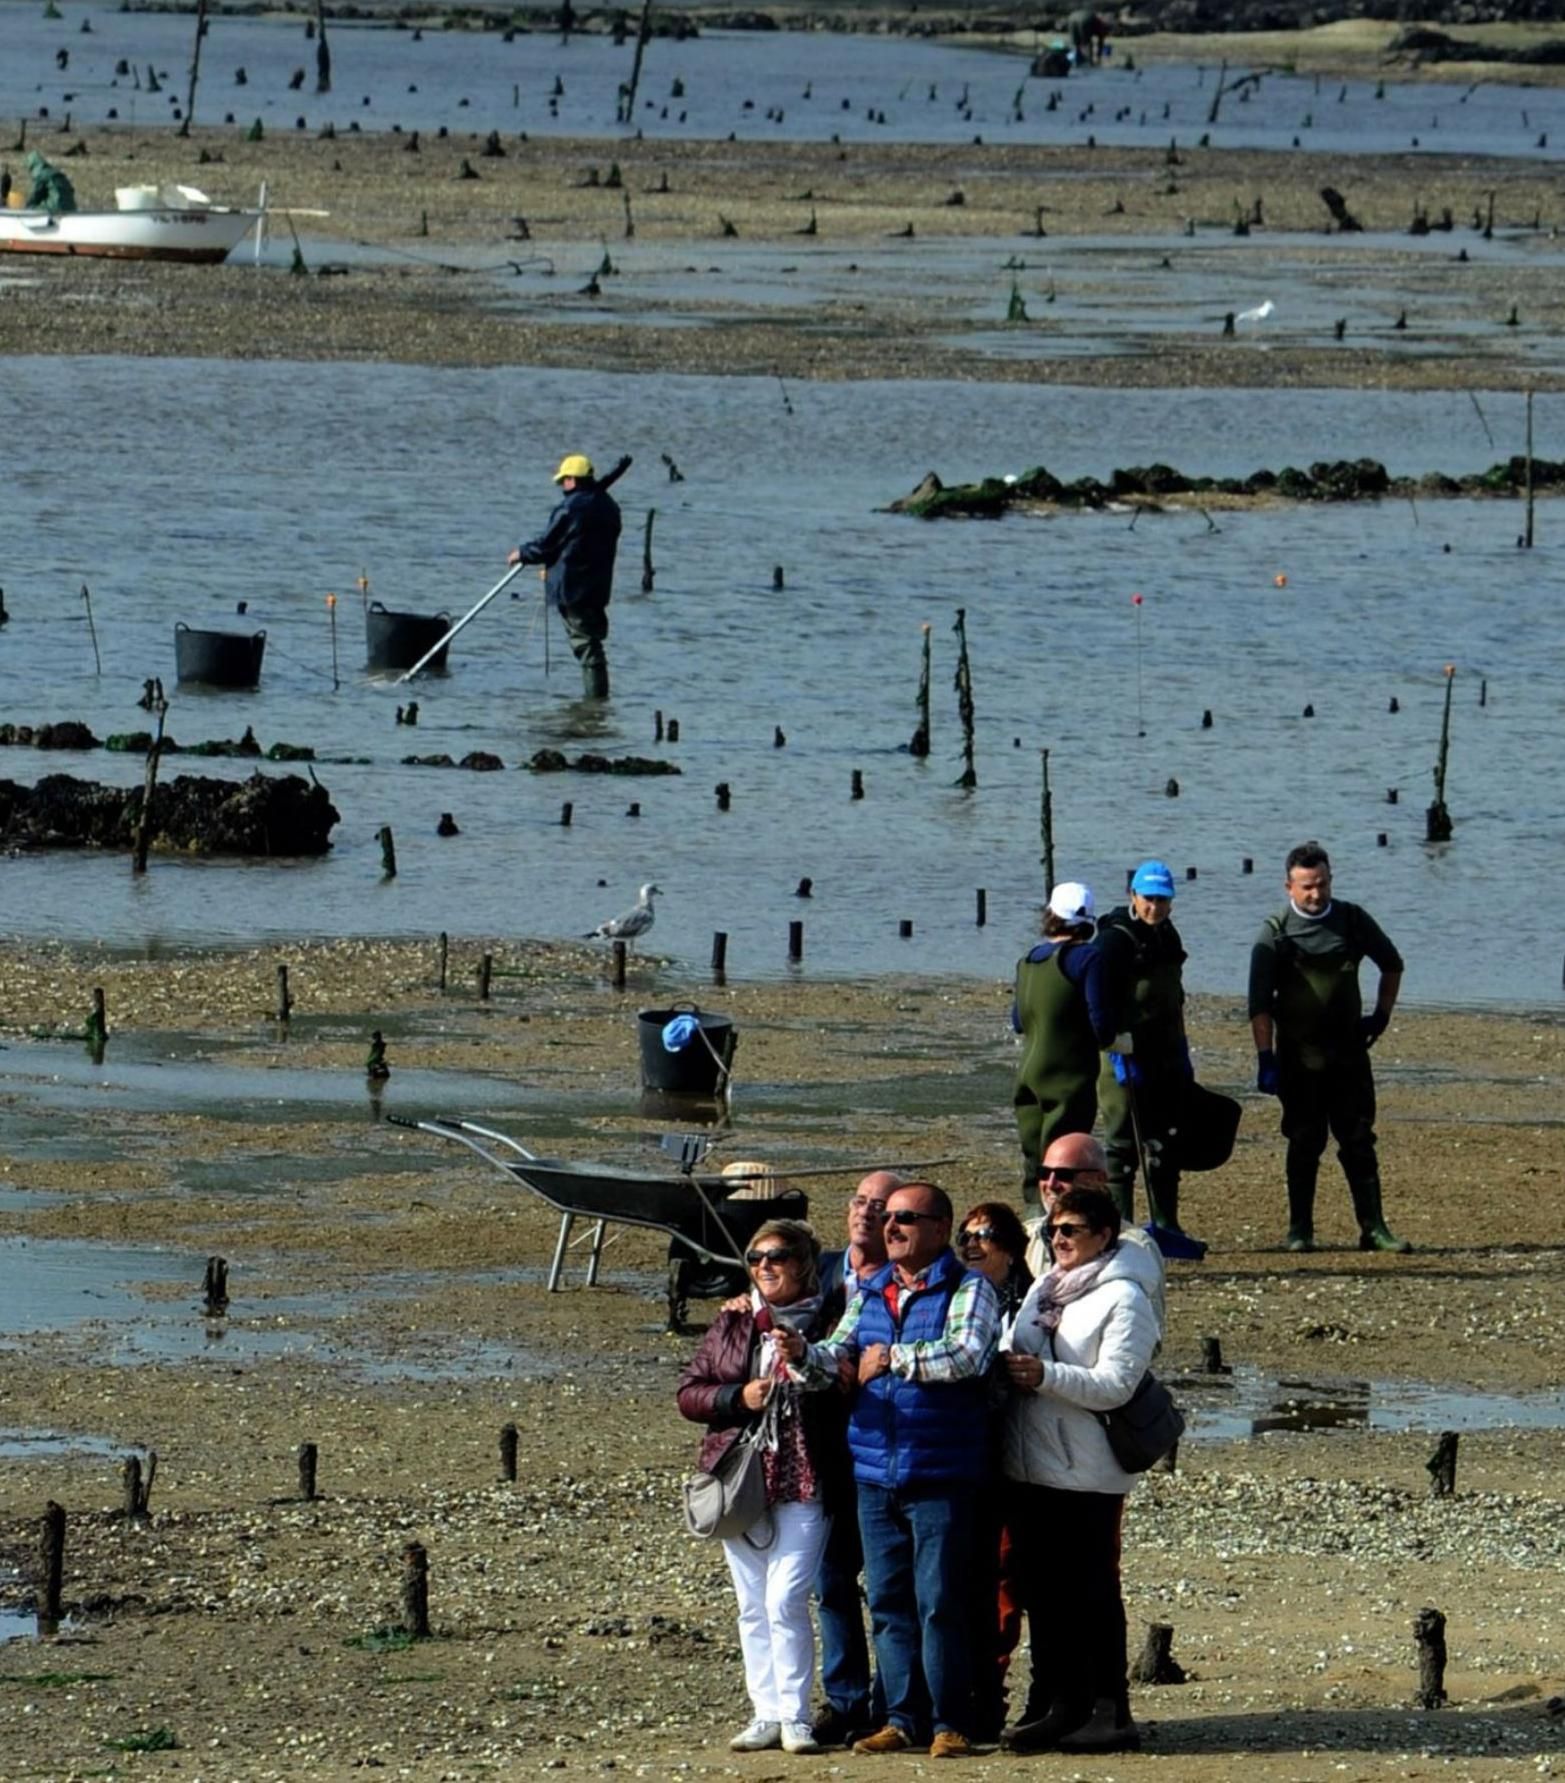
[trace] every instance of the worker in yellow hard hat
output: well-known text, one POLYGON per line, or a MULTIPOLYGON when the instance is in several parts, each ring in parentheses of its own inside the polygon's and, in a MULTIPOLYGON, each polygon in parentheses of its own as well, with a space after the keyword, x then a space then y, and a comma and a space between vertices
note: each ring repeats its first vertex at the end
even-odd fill
POLYGON ((541 534, 509 552, 508 564, 537 564, 545 567, 545 598, 560 614, 573 652, 582 668, 584 696, 593 699, 607 698, 610 688, 605 646, 609 628, 607 615, 621 524, 619 505, 607 494, 608 485, 630 464, 627 458, 600 482, 590 458, 582 454, 567 454, 553 477, 563 494, 541 534))

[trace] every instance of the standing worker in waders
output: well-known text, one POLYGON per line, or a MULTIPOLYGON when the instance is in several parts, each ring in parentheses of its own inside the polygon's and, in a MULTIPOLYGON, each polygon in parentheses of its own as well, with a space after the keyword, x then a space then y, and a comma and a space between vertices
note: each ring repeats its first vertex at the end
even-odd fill
POLYGON ((614 566, 622 522, 619 507, 596 478, 592 461, 582 454, 566 455, 553 479, 564 493, 541 534, 510 552, 507 563, 545 566, 545 599, 559 612, 573 652, 582 668, 584 697, 594 699, 608 698, 610 687, 605 648, 614 566))
POLYGON ((1094 940, 1096 929, 1093 894, 1083 883, 1067 882, 1054 887, 1042 923, 1043 939, 1017 965, 1012 1027, 1022 1035, 1022 1051, 1013 1098, 1023 1159, 1022 1194, 1026 1205, 1037 1206, 1039 1164, 1042 1154, 1057 1136, 1072 1132, 1090 1133, 1096 1117, 1100 1050, 1111 1046, 1116 1029, 1102 953, 1094 940))
POLYGON ((1283 1136, 1287 1139, 1288 1250, 1306 1252, 1315 1250, 1314 1207, 1318 1167, 1329 1132, 1335 1139, 1357 1218, 1360 1250, 1406 1252, 1412 1247, 1389 1231, 1384 1216, 1374 1121, 1377 1101, 1368 1051, 1388 1026, 1403 976, 1403 958, 1372 917, 1362 908, 1333 898, 1329 857, 1318 841, 1295 846, 1286 860, 1287 907, 1267 920, 1253 948, 1249 982, 1249 1012, 1258 1059, 1257 1089, 1281 1099, 1283 1136), (1367 957, 1381 973, 1373 1012, 1364 1014, 1358 979, 1359 962, 1367 957))
POLYGON ((1181 1096, 1194 1078, 1183 1018, 1182 964, 1187 956, 1170 914, 1175 893, 1173 874, 1164 862, 1149 859, 1132 875, 1128 905, 1114 909, 1099 923, 1098 938, 1115 1006, 1118 1031, 1115 1048, 1105 1055, 1098 1087, 1109 1167, 1108 1189, 1127 1224, 1133 1220, 1134 1183, 1139 1161, 1144 1168, 1149 1233, 1165 1257, 1199 1261, 1207 1246, 1183 1232, 1179 1218, 1180 1170, 1171 1136, 1181 1117, 1181 1096))

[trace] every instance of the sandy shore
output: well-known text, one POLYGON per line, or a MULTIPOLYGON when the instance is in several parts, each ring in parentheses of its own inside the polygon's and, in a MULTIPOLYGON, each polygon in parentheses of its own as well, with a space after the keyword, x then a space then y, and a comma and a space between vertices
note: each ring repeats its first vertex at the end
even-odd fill
MULTIPOLYGON (((732 1759, 721 1743, 745 1715, 721 1561, 679 1534, 674 1502, 695 1447, 671 1394, 692 1340, 662 1330, 662 1245, 631 1234, 609 1252, 606 1286, 543 1292, 554 1218, 465 1154, 373 1121, 357 1075, 370 1025, 391 1037, 393 1111, 400 1077, 426 1068, 535 1087, 539 1108, 500 1123, 525 1135, 538 1120, 572 1153, 646 1157, 630 1010, 653 995, 652 967, 621 996, 591 953, 472 941, 453 950, 449 996, 434 993, 432 947, 390 943, 288 948, 297 1015, 285 1041, 269 1021, 276 953, 232 954, 153 963, 13 948, 0 992, 0 1234, 160 1245, 192 1260, 219 1251, 232 1263, 230 1332, 187 1361, 116 1365, 113 1323, 36 1336, 0 1355, 1 1426, 105 1438, 104 1458, 0 1460, 0 1562, 27 1566, 37 1514, 51 1496, 72 1512, 64 1594, 79 1616, 63 1643, 0 1645, 9 1778, 177 1774, 229 1779, 472 1778, 537 1771, 778 1777, 776 1758, 732 1759), (50 1115, 39 1099, 57 1053, 29 1035, 79 1023, 91 984, 107 990, 110 1055, 208 1071, 211 1101, 125 1111, 83 1091, 50 1115), (224 1109, 224 1070, 302 1069, 343 1084, 343 1106, 224 1109), (415 1538, 430 1548, 435 1639, 410 1649, 373 1637, 396 1619, 402 1547, 415 1538), (114 1455, 137 1444, 160 1453, 150 1524, 124 1524, 114 1455), (295 1445, 319 1443, 321 1501, 295 1502, 295 1445), (520 1427, 521 1483, 497 1485, 496 1435, 506 1421, 520 1427), (507 970, 487 1007, 465 989, 485 945, 507 970), (112 1745, 161 1728, 180 1749, 130 1760, 112 1745), (280 1332, 300 1347, 268 1357, 280 1332)), ((1545 1774, 1565 1742, 1546 1704, 1565 1674, 1561 1431, 1478 1432, 1463 1439, 1457 1499, 1426 1498, 1427 1436, 1358 1429, 1187 1444, 1179 1475, 1148 1483, 1126 1532, 1131 1621, 1171 1620, 1190 1684, 1136 1693, 1149 1752, 1081 1775, 1287 1778, 1545 1774), (1415 1714, 1410 1618, 1427 1601, 1450 1617, 1452 1708, 1415 1714)), ((1285 1257, 1275 1108, 1251 1096, 1233 1164, 1187 1190, 1188 1223, 1214 1244, 1208 1262, 1172 1271, 1169 1368, 1191 1367, 1206 1333, 1242 1368, 1273 1377, 1433 1382, 1506 1393, 1556 1388, 1565 1332, 1558 1226, 1558 1113, 1565 1033, 1553 1019, 1412 1012, 1399 1018, 1377 1052, 1389 1213, 1419 1248, 1410 1258, 1359 1255, 1340 1182, 1324 1177, 1320 1255, 1285 1257)), ((924 981, 715 988, 704 1000, 741 1027, 737 1128, 725 1149, 794 1168, 934 1156, 959 1203, 1007 1189, 1013 1177, 1003 985, 924 981)), ((1204 1078, 1240 1087, 1250 1066, 1238 1008, 1203 1000, 1194 1027, 1204 1078)), ((158 1289, 153 1310, 198 1326, 195 1287, 158 1289)), ((789 1776, 839 1775, 834 1755, 787 1762, 789 1776)), ((824 1180, 816 1207, 830 1229, 841 1183, 824 1180)), ((991 1754, 975 1775, 1039 1775, 991 1754)))

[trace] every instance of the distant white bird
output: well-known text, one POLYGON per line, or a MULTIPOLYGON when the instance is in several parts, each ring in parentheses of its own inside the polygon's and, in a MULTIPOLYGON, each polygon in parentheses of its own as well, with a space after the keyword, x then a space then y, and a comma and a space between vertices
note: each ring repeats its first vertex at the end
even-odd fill
POLYGON ((629 910, 607 920, 588 933, 588 938, 598 938, 632 940, 649 932, 655 922, 654 896, 660 894, 660 888, 654 883, 647 883, 640 886, 637 904, 629 910))
POLYGON ((1267 299, 1259 305, 1236 314, 1235 319, 1236 324, 1251 324, 1263 321, 1271 315, 1275 308, 1274 301, 1267 299))

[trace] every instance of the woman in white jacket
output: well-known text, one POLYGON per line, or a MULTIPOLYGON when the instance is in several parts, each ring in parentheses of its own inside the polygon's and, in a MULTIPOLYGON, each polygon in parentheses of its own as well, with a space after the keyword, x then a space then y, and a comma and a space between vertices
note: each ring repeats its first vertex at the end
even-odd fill
POLYGON ((1120 1218, 1112 1198, 1102 1189, 1075 1187, 1055 1200, 1047 1230, 1055 1263, 1034 1285, 1015 1320, 1007 1364, 1014 1393, 1006 1412, 1003 1452, 1015 1573, 1028 1619, 1034 1678, 1022 1720, 1005 1731, 1001 1745, 1016 1752, 1131 1749, 1139 1743, 1129 1714, 1126 1684, 1126 1623, 1119 1578, 1120 1529, 1124 1500, 1137 1478, 1119 1468, 1098 1415, 1128 1402, 1146 1372, 1161 1335, 1155 1310, 1156 1262, 1139 1247, 1119 1242, 1120 1218))

